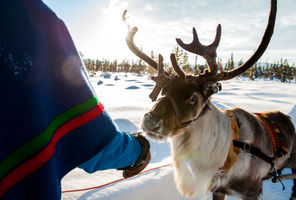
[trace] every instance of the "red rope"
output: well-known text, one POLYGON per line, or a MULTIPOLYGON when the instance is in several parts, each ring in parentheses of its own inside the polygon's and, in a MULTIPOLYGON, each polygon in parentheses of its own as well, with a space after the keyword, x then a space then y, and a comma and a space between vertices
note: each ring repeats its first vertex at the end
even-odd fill
MULTIPOLYGON (((114 181, 101 185, 87 188, 77 189, 67 190, 61 192, 63 193, 78 192, 90 190, 101 188, 107 186, 124 180, 129 179, 129 178, 120 178, 122 179, 118 179, 114 181)), ((174 165, 171 163, 169 164, 153 168, 151 168, 147 170, 143 171, 136 175, 132 177, 129 177, 132 178, 139 175, 150 172, 151 171, 162 168, 174 165)))

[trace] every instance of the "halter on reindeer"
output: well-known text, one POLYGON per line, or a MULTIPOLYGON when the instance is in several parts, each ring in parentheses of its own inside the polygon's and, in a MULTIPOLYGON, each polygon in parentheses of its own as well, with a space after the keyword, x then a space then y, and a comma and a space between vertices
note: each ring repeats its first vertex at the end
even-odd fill
MULTIPOLYGON (((188 197, 194 197, 203 194, 208 191, 213 191, 213 200, 223 200, 226 195, 234 195, 244 199, 258 199, 262 189, 262 181, 274 177, 274 182, 279 180, 278 172, 285 168, 291 168, 293 173, 296 173, 296 140, 294 127, 289 116, 277 111, 253 114, 239 108, 224 110, 218 108, 212 103, 210 96, 221 89, 220 81, 229 80, 241 74, 250 68, 262 55, 266 49, 273 33, 276 15, 276 0, 271 0, 271 6, 268 23, 260 45, 251 57, 243 64, 237 68, 230 71, 218 71, 218 66, 216 60, 216 52, 221 36, 221 25, 218 26, 214 42, 206 47, 200 43, 195 29, 193 27, 193 42, 187 45, 177 38, 177 42, 183 49, 201 56, 206 60, 209 69, 198 75, 185 74, 176 61, 175 55, 171 54, 170 58, 174 73, 167 72, 163 66, 163 59, 160 54, 157 63, 137 48, 133 41, 134 36, 137 31, 136 27, 130 28, 126 38, 127 43, 132 52, 159 71, 153 79, 156 83, 155 87, 150 95, 151 101, 157 101, 153 107, 144 117, 142 127, 149 137, 158 140, 163 140, 170 138, 175 169, 175 181, 180 192, 188 197), (157 100, 160 91, 163 95, 157 100)), ((291 199, 296 197, 295 179, 291 199)), ((294 178, 294 174, 284 176, 284 178, 294 178)), ((123 20, 126 21, 126 10, 123 15, 123 20)))

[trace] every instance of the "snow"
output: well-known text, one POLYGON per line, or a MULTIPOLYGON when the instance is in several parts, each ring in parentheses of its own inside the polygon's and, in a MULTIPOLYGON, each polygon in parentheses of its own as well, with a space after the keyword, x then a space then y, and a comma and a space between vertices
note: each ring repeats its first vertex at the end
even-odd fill
MULTIPOLYGON (((116 73, 105 75, 97 75, 89 79, 97 95, 107 111, 120 129, 132 133, 141 131, 141 122, 143 115, 154 105, 148 97, 153 88, 154 83, 145 76, 121 73, 116 73)), ((214 95, 212 99, 215 104, 220 108, 225 108, 240 107, 251 112, 263 112, 269 110, 279 110, 291 116, 294 124, 296 124, 296 84, 262 80, 250 81, 246 79, 237 78, 222 83, 222 91, 214 95)), ((172 166, 161 168, 121 181, 109 185, 102 188, 78 192, 63 193, 62 199, 67 200, 73 199, 86 200, 128 200, 132 199, 139 200, 149 200, 153 199, 158 200, 187 200, 177 190, 174 183, 174 171, 172 166)), ((107 170, 89 174, 80 169, 76 168, 66 175, 62 181, 62 189, 63 191, 93 187, 108 183, 122 178, 121 172, 117 170, 107 170)), ((170 152, 170 146, 168 142, 154 142, 150 140, 152 160, 145 170, 161 166, 172 163, 170 152)), ((280 183, 275 184, 269 181, 264 182, 262 199, 267 200, 283 200, 289 199, 293 184, 291 180, 284 181, 286 189, 284 192, 280 183)), ((210 194, 206 194, 205 196, 194 198, 199 200, 212 199, 210 194)), ((228 197, 229 200, 236 200, 236 197, 228 197)), ((284 173, 290 173, 290 170, 285 170, 284 173)))

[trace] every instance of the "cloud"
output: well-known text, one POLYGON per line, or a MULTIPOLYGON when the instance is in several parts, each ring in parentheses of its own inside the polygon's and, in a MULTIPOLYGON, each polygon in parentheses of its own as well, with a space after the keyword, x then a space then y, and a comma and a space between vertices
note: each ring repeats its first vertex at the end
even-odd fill
MULTIPOLYGON (((73 17, 65 18, 70 30, 73 31, 74 38, 83 53, 89 48, 91 48, 92 41, 96 44, 99 57, 110 57, 114 51, 108 51, 104 50, 104 43, 100 42, 95 38, 99 35, 104 35, 103 40, 109 39, 113 35, 114 39, 110 41, 116 48, 117 55, 121 54, 121 58, 136 58, 128 49, 124 43, 124 36, 127 32, 122 30, 115 35, 114 30, 109 28, 105 30, 104 25, 106 22, 106 13, 116 16, 120 16, 124 9, 128 9, 128 22, 133 26, 137 26, 139 30, 135 37, 136 44, 141 47, 148 55, 152 51, 162 53, 167 58, 172 50, 176 45, 175 37, 182 38, 184 42, 192 42, 192 27, 196 27, 200 40, 204 44, 209 44, 214 40, 217 25, 222 24, 222 35, 220 45, 218 49, 218 56, 221 56, 226 61, 232 52, 237 60, 243 59, 246 60, 257 47, 260 42, 266 26, 269 12, 269 1, 247 0, 160 0, 127 0, 123 1, 117 0, 104 0, 98 1, 86 0, 73 3, 86 5, 88 3, 97 9, 89 8, 89 13, 79 15, 79 23, 73 21, 73 17)), ((296 17, 294 0, 282 0, 278 2, 278 11, 276 25, 273 37, 267 50, 262 59, 273 57, 276 61, 289 55, 290 62, 295 62, 296 58, 293 58, 291 52, 295 52, 296 46, 296 17)), ((75 18, 77 20, 77 13, 72 13, 75 18)))
MULTIPOLYGON (((140 17, 147 20, 137 25, 142 28, 138 31, 144 31, 141 36, 144 41, 149 41, 149 44, 143 44, 143 46, 152 48, 153 50, 160 49, 167 51, 172 49, 176 46, 175 38, 179 37, 188 42, 192 41, 192 27, 196 27, 200 39, 202 43, 207 44, 211 43, 214 39, 216 26, 220 23, 222 26, 222 36, 220 46, 218 50, 223 56, 227 51, 229 59, 230 52, 236 54, 237 59, 242 59, 246 60, 257 47, 261 41, 267 22, 270 6, 269 2, 253 0, 248 1, 240 0, 212 0, 186 1, 172 0, 160 1, 152 0, 145 4, 146 1, 137 1, 137 3, 130 2, 130 6, 131 10, 135 16, 131 17, 140 17), (143 11, 141 7, 149 6, 151 9, 143 11), (133 9, 137 10, 134 13, 133 9)), ((296 23, 295 14, 289 16, 289 13, 294 12, 290 7, 289 3, 293 2, 289 0, 284 0, 279 3, 278 13, 275 31, 271 44, 268 50, 272 48, 277 50, 281 49, 283 57, 290 54, 284 51, 287 49, 296 49, 296 42, 289 42, 289 40, 295 41, 296 29, 293 25, 296 23)), ((274 55, 276 59, 280 59, 278 53, 272 53, 275 51, 269 51, 269 57, 274 55)), ((295 58, 290 59, 295 63, 295 58)))

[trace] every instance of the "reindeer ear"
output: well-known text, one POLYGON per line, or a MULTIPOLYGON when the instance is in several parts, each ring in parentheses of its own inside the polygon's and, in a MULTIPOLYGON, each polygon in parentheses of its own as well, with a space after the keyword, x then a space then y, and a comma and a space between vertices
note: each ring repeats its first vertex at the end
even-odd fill
POLYGON ((211 81, 204 83, 202 86, 202 93, 206 100, 208 98, 213 94, 216 93, 222 90, 222 88, 221 83, 213 81, 211 81))

